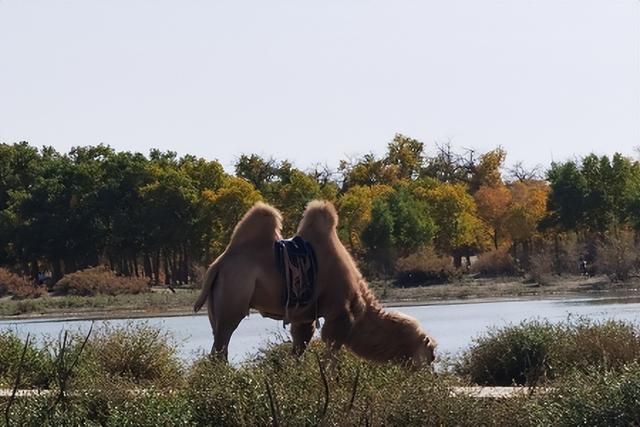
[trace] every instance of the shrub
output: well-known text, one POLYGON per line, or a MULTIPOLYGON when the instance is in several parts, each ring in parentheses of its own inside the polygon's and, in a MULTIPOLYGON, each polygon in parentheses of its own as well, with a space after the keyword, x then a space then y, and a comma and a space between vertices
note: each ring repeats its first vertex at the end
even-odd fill
POLYGON ((531 279, 540 284, 548 284, 554 273, 553 268, 553 257, 549 251, 544 248, 530 256, 528 272, 531 279))
POLYGON ((640 333, 637 327, 632 324, 619 321, 611 320, 596 323, 587 319, 579 319, 572 322, 568 322, 563 326, 567 332, 565 341, 556 342, 557 351, 555 363, 562 372, 568 372, 572 370, 579 370, 586 373, 598 369, 620 369, 625 365, 640 359, 640 333))
MULTIPOLYGON (((32 340, 30 341, 26 348, 23 364, 20 385, 21 388, 39 387, 44 388, 48 387, 52 381, 52 361, 49 353, 45 350, 37 348, 32 340)), ((0 334, 0 387, 11 387, 14 385, 20 364, 22 353, 25 347, 25 343, 13 333, 9 331, 2 331, 0 334)))
POLYGON ((115 295, 122 294, 136 294, 150 291, 146 278, 117 276, 114 272, 103 267, 95 267, 66 275, 55 284, 54 289, 58 294, 69 295, 92 296, 99 294, 115 295))
POLYGON ((515 384, 526 385, 536 384, 551 374, 553 342, 561 337, 557 327, 546 322, 534 321, 504 328, 490 330, 486 336, 474 339, 474 344, 463 355, 456 370, 461 374, 467 375, 471 381, 483 385, 507 386, 515 384))
POLYGON ((640 271, 640 246, 637 242, 633 231, 623 229, 616 232, 608 232, 605 239, 596 245, 596 250, 595 267, 598 272, 609 276, 614 280, 626 281, 631 275, 640 271))
POLYGON ((600 426, 623 426, 638 425, 640 420, 640 366, 637 362, 624 366, 618 371, 575 372, 554 386, 553 391, 541 397, 539 401, 529 405, 529 409, 531 424, 540 425, 571 426, 581 425, 600 426))
POLYGON ((533 385, 546 380, 556 379, 576 370, 584 372, 591 372, 595 370, 620 369, 626 364, 640 359, 640 334, 634 325, 611 320, 599 323, 583 319, 579 319, 555 325, 545 322, 534 321, 492 330, 485 336, 475 339, 473 346, 464 353, 456 368, 457 372, 466 376, 472 381, 478 384, 504 386, 514 384, 533 385))
MULTIPOLYGON (((136 324, 128 323, 122 326, 106 326, 94 332, 87 343, 80 367, 80 381, 88 384, 91 388, 95 388, 97 379, 103 377, 103 386, 120 382, 129 383, 128 386, 152 386, 158 388, 168 388, 180 386, 182 381, 182 366, 176 354, 176 343, 170 335, 158 328, 145 324, 136 324)), ((77 346, 83 337, 77 335, 75 341, 77 346)))
POLYGON ((429 369, 411 370, 393 365, 368 363, 345 351, 339 353, 333 370, 329 366, 329 361, 320 356, 324 351, 323 345, 315 340, 300 358, 291 357, 291 345, 287 343, 269 347, 243 368, 236 370, 206 358, 197 362, 188 381, 187 401, 193 402, 194 423, 201 425, 272 425, 271 399, 277 419, 277 424, 284 425, 481 425, 489 423, 490 410, 485 403, 468 396, 453 394, 452 389, 458 382, 447 374, 436 375, 429 369))
POLYGON ((460 271, 455 268, 450 257, 439 256, 430 248, 423 248, 415 253, 400 259, 396 262, 396 275, 397 283, 404 286, 409 285, 426 284, 443 283, 448 282, 460 276, 460 271))
POLYGON ((494 250, 480 255, 476 261, 472 264, 471 269, 474 272, 486 277, 507 276, 518 275, 518 269, 515 261, 511 255, 505 250, 494 250))
POLYGON ((4 268, 0 268, 0 297, 8 294, 11 295, 16 299, 36 298, 46 294, 46 289, 43 287, 37 287, 33 284, 24 278, 12 273, 4 268))

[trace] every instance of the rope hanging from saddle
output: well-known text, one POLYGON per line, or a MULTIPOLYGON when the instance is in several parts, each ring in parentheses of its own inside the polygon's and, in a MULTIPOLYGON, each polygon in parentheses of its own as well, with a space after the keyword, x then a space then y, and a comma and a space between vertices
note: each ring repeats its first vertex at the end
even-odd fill
POLYGON ((311 245, 299 236, 289 239, 275 241, 275 251, 277 264, 278 268, 282 275, 283 285, 283 303, 285 310, 283 325, 289 322, 289 309, 304 307, 308 305, 312 302, 314 294, 314 290, 317 274, 317 261, 315 253, 311 245))

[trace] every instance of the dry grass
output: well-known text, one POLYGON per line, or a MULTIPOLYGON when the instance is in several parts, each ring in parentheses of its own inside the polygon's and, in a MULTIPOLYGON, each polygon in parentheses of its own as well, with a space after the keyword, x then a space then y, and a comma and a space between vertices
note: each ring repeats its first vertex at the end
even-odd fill
POLYGON ((623 229, 607 233, 604 240, 598 243, 596 251, 595 267, 599 273, 607 275, 617 281, 626 281, 633 275, 638 275, 640 272, 640 242, 636 240, 636 233, 632 230, 623 229))
POLYGON ((472 272, 477 273, 485 277, 514 276, 519 274, 516 263, 512 256, 505 250, 500 249, 484 253, 472 264, 471 269, 472 272))
POLYGON ((452 258, 448 256, 439 256, 430 248, 423 248, 418 251, 406 257, 399 259, 396 263, 396 271, 397 283, 402 286, 420 285, 451 282, 453 280, 461 276, 461 272, 453 266, 452 258))

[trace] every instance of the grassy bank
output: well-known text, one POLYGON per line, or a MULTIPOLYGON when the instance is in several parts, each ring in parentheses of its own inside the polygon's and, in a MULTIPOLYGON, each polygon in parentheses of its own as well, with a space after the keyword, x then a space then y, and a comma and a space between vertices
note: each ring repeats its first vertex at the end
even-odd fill
MULTIPOLYGON (((18 399, 12 402, 7 413, 10 425, 98 425, 117 426, 140 425, 519 425, 627 425, 640 423, 640 364, 640 335, 636 326, 614 322, 592 323, 582 321, 562 324, 555 328, 541 323, 525 323, 489 332, 478 339, 461 359, 446 362, 444 371, 437 374, 428 369, 412 370, 390 365, 372 365, 342 351, 334 368, 330 368, 323 356, 325 347, 316 341, 300 359, 290 356, 290 343, 278 343, 269 346, 238 369, 203 356, 187 367, 178 360, 173 339, 160 330, 145 325, 95 330, 88 338, 77 336, 49 340, 45 348, 36 348, 5 332, 0 337, 0 385, 11 388, 20 374, 20 388, 38 387, 53 390, 50 394, 18 399), (517 383, 522 372, 538 372, 537 384, 549 387, 550 391, 503 399, 480 399, 454 392, 457 386, 475 384, 474 374, 494 365, 509 368, 511 383, 517 383), (563 355, 581 352, 590 349, 588 359, 568 358, 563 355), (555 365, 563 357, 563 367, 549 375, 548 368, 555 365), (564 338, 563 345, 556 346, 559 338, 564 338)), ((489 384, 498 383, 496 377, 480 381, 489 384)))
MULTIPOLYGON (((469 278, 453 283, 402 288, 390 281, 372 281, 371 287, 381 301, 390 304, 409 304, 455 300, 492 299, 527 297, 552 297, 590 294, 595 295, 620 294, 629 295, 640 294, 640 281, 636 279, 626 282, 611 282, 605 277, 588 278, 576 277, 562 277, 543 285, 535 283, 526 283, 516 278, 473 279, 469 278)), ((166 289, 155 289, 151 292, 135 294, 82 296, 72 295, 63 296, 43 295, 37 298, 17 300, 7 297, 0 299, 0 318, 51 316, 64 317, 90 317, 149 316, 161 314, 188 314, 192 312, 192 305, 199 291, 198 289, 178 288, 175 294, 166 289)))
POLYGON ((20 316, 24 317, 41 316, 85 316, 89 317, 114 316, 122 314, 133 315, 137 314, 152 315, 156 313, 182 313, 190 311, 198 291, 191 289, 179 289, 175 294, 165 289, 152 292, 137 294, 82 296, 69 295, 63 296, 46 295, 38 298, 17 300, 6 297, 0 300, 0 317, 13 317, 20 316))

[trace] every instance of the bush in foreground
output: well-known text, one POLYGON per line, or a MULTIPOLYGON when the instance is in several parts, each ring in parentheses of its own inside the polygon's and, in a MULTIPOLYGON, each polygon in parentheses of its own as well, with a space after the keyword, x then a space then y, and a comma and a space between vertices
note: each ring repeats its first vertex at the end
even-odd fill
POLYGON ((600 426, 625 426, 640 425, 640 365, 636 362, 623 366, 616 371, 606 370, 589 373, 575 372, 556 384, 554 390, 543 396, 536 402, 529 405, 530 419, 538 425, 573 426, 579 425, 600 426))
MULTIPOLYGON (((610 350, 606 364, 602 355, 586 356, 592 362, 579 366, 579 356, 567 361, 563 369, 552 371, 559 375, 547 393, 504 399, 479 399, 461 392, 454 387, 469 384, 449 373, 435 374, 428 369, 413 370, 391 365, 377 365, 365 362, 344 351, 340 353, 333 368, 323 356, 325 349, 321 343, 315 341, 301 358, 291 357, 291 343, 271 345, 238 369, 205 356, 198 359, 187 372, 174 369, 173 358, 163 356, 163 349, 175 345, 162 331, 146 326, 98 329, 82 354, 74 387, 66 399, 58 401, 55 394, 18 399, 10 409, 11 424, 31 426, 56 425, 81 426, 224 425, 234 426, 255 425, 471 425, 522 426, 551 425, 637 425, 640 420, 640 366, 637 362, 623 363, 635 350, 610 350), (153 359, 163 360, 165 367, 153 368, 153 359), (167 381, 159 377, 171 378, 172 387, 162 388, 167 381), (124 355, 126 347, 141 358, 124 355), (106 359, 118 361, 108 365, 106 359)), ((508 334, 501 330, 491 332, 488 338, 499 336, 502 342, 518 343, 514 348, 537 342, 540 349, 548 345, 550 337, 562 333, 567 340, 563 347, 551 348, 541 360, 552 361, 571 349, 590 348, 595 336, 607 343, 637 339, 628 325, 612 322, 597 324, 580 321, 566 323, 553 327, 543 322, 531 322, 512 327, 508 334)), ((78 338, 74 337, 68 351, 71 358, 77 353, 78 338)), ((508 347, 493 346, 494 350, 503 350, 508 347)), ((53 346, 51 353, 59 352, 59 347, 53 346)))
MULTIPOLYGON (((170 388, 181 387, 183 379, 183 367, 177 355, 177 344, 171 335, 158 328, 145 323, 139 324, 128 323, 121 326, 105 326, 93 331, 86 345, 79 369, 80 377, 78 386, 94 388, 102 381, 113 383, 120 383, 123 388, 139 387, 170 388)), ((76 349, 83 337, 78 333, 73 340, 76 349)))
MULTIPOLYGON (((52 378, 52 360, 48 351, 37 347, 31 339, 26 348, 22 368, 21 380, 19 384, 20 388, 46 388, 50 385, 52 378)), ((9 330, 0 332, 0 388, 10 388, 14 386, 20 364, 22 354, 25 349, 25 342, 9 330)))
POLYGON ((456 367, 457 372, 467 377, 472 382, 483 385, 509 386, 513 384, 524 385, 535 385, 542 382, 559 378, 575 370, 590 372, 594 370, 616 370, 640 358, 640 334, 637 328, 632 324, 610 320, 598 323, 583 319, 556 324, 538 321, 524 322, 518 325, 491 330, 484 336, 475 339, 473 344, 463 355, 456 367))
POLYGON ((109 270, 104 267, 94 267, 66 275, 54 285, 55 292, 59 294, 66 295, 93 296, 99 294, 113 295, 124 294, 135 294, 148 292, 149 288, 147 279, 138 277, 125 277, 116 275, 113 271, 109 270))

